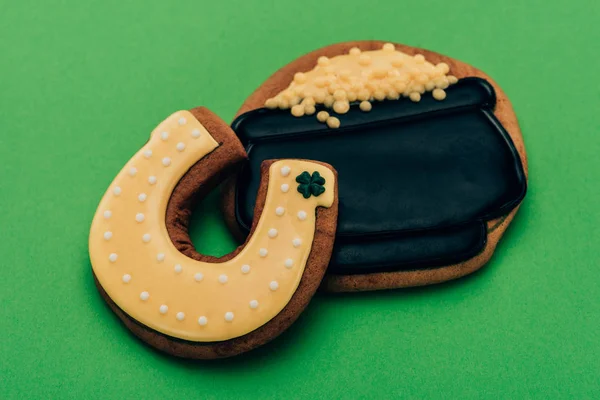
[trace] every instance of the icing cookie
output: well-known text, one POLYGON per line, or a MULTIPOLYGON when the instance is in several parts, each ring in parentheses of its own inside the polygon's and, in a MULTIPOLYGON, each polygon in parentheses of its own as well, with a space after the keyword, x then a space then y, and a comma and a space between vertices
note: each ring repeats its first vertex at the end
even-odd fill
POLYGON ((484 73, 469 65, 427 50, 379 41, 359 41, 332 45, 302 56, 276 72, 245 101, 232 125, 248 152, 249 161, 236 178, 229 179, 223 191, 226 220, 236 236, 243 239, 249 230, 260 162, 265 159, 283 157, 309 158, 331 163, 340 173, 340 213, 335 247, 323 287, 331 291, 373 290, 424 285, 455 279, 477 270, 489 260, 525 195, 527 183, 527 163, 524 145, 516 117, 508 99, 499 86, 484 73), (368 55, 373 65, 359 59, 361 55, 368 55), (298 111, 298 105, 304 105, 304 114, 298 111), (337 106, 336 100, 349 103, 337 106))
POLYGON ((262 163, 262 180, 257 193, 254 223, 247 241, 231 254, 221 258, 200 255, 195 251, 187 233, 192 204, 218 184, 245 159, 244 150, 230 128, 206 109, 199 108, 189 111, 179 111, 169 117, 154 130, 147 144, 130 160, 116 177, 101 201, 92 223, 89 240, 90 258, 98 288, 109 305, 135 334, 154 347, 177 356, 193 358, 214 358, 232 356, 252 349, 274 338, 289 326, 306 306, 320 282, 330 258, 337 218, 336 172, 327 164, 296 159, 275 160, 262 163))

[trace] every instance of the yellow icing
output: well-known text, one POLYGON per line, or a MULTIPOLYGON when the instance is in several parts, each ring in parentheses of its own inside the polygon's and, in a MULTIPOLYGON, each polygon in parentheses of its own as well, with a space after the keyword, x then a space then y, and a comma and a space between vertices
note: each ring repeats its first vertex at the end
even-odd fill
MULTIPOLYGON (((314 114, 314 104, 321 104, 341 115, 349 111, 351 102, 359 100, 361 110, 368 111, 372 108, 364 102, 395 100, 402 96, 407 97, 414 102, 419 102, 425 92, 433 92, 434 99, 441 101, 446 97, 445 88, 457 82, 457 78, 448 74, 450 67, 445 63, 434 65, 426 61, 422 54, 411 56, 396 50, 393 44, 387 42, 381 50, 363 51, 357 48, 350 49, 349 54, 329 58, 324 56, 319 58, 314 69, 309 71, 296 73, 293 80, 287 88, 265 102, 265 107, 273 109, 291 109, 291 114, 297 117, 314 114)), ((318 112, 317 119, 332 128, 340 127, 337 123, 329 124, 327 118, 320 117, 318 112)))
POLYGON ((188 111, 179 111, 165 120, 152 132, 150 140, 121 170, 102 199, 93 220, 89 240, 90 259, 97 279, 113 301, 132 318, 157 331, 176 338, 199 342, 221 341, 241 336, 262 326, 278 314, 287 304, 298 286, 311 250, 315 229, 316 207, 330 207, 334 198, 334 174, 327 167, 313 162, 297 160, 280 160, 271 165, 265 207, 254 233, 243 250, 232 260, 222 263, 211 263, 195 261, 180 253, 173 245, 166 230, 165 215, 169 198, 176 184, 191 166, 217 148, 218 144, 204 127, 188 111), (304 198, 297 190, 295 178, 304 171, 318 171, 326 180, 324 193, 317 197, 304 198))

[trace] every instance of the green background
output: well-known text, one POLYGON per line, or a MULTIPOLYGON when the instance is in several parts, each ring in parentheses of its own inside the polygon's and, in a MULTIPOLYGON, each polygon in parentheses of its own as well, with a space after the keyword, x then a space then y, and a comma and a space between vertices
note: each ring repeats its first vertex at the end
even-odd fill
MULTIPOLYGON (((0 1, 0 399, 35 398, 220 398, 600 398, 600 352, 599 217, 600 87, 598 83, 600 2, 596 0, 328 1, 319 0, 157 1, 0 1), (205 104, 228 122, 248 94, 276 69, 306 52, 328 44, 353 39, 383 39, 429 48, 477 66, 493 76, 510 96, 519 117, 529 155, 530 185, 525 202, 491 262, 481 272, 456 282, 427 288, 344 295, 318 295, 297 323, 272 344, 238 358, 213 362, 186 362, 154 352, 130 335, 99 298, 93 284, 87 250, 88 229, 98 201, 117 171, 146 140, 152 128, 173 111, 205 104)), ((217 212, 217 197, 213 195, 197 209, 192 235, 200 251, 221 255, 235 247, 217 212)))

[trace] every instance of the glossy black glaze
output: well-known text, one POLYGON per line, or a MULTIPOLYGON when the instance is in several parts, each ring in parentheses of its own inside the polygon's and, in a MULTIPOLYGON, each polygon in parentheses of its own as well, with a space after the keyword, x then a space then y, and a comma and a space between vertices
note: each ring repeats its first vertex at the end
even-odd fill
POLYGON ((507 213, 521 201, 526 192, 526 183, 520 159, 508 134, 494 116, 495 94, 490 84, 478 78, 467 78, 448 88, 446 100, 438 102, 427 93, 418 104, 406 99, 373 103, 373 110, 366 114, 353 105, 347 114, 340 116, 341 128, 333 130, 318 122, 314 116, 294 117, 286 110, 258 109, 240 116, 232 125, 247 150, 250 161, 241 172, 236 191, 236 218, 242 228, 247 232, 252 221, 261 161, 277 158, 299 158, 323 161, 332 164, 339 173, 339 217, 337 238, 329 273, 346 274, 409 270, 447 265, 467 259, 477 254, 485 244, 484 222, 507 213))

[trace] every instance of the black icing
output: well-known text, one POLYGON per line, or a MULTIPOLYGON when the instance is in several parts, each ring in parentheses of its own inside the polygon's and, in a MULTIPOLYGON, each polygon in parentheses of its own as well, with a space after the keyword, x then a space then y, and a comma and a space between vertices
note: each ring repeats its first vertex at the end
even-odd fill
POLYGON ((277 158, 298 158, 318 160, 332 164, 339 172, 339 216, 337 237, 329 273, 348 274, 421 269, 451 264, 471 258, 483 249, 486 240, 485 221, 504 215, 520 203, 526 192, 526 182, 519 156, 508 134, 493 114, 496 98, 492 86, 483 79, 467 78, 448 88, 446 100, 439 102, 427 93, 418 104, 406 99, 373 103, 372 112, 364 113, 355 106, 340 118, 342 125, 339 129, 330 129, 316 120, 315 116, 293 117, 288 110, 255 110, 239 116, 232 125, 248 152, 249 162, 242 170, 238 180, 236 194, 236 219, 243 230, 248 231, 252 220, 262 161, 277 158))

